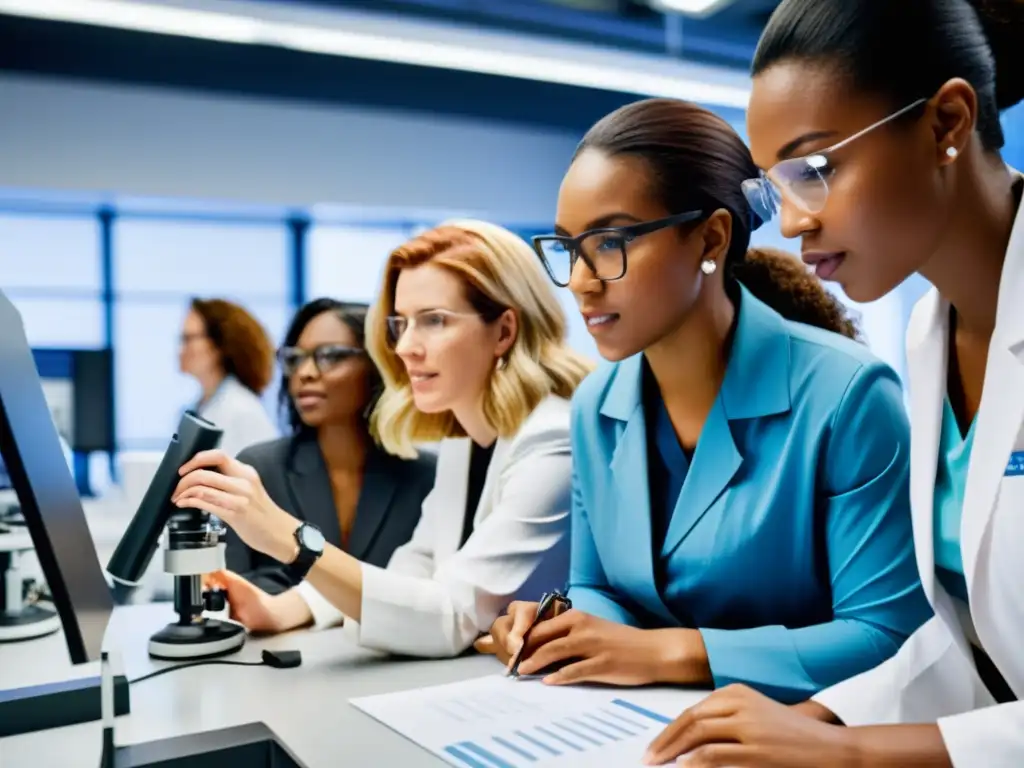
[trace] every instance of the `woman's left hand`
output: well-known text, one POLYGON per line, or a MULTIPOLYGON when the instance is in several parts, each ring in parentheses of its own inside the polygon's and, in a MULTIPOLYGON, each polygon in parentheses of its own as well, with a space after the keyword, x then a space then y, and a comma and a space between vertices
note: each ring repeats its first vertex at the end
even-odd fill
POLYGON ((685 711, 652 742, 645 759, 647 765, 663 765, 685 755, 678 763, 689 768, 816 768, 820 766, 841 766, 850 764, 853 750, 849 729, 811 718, 789 706, 778 703, 746 686, 732 685, 716 691, 701 702, 685 711))
MULTIPOLYGON (((535 626, 529 635, 518 669, 521 675, 536 674, 553 665, 564 665, 544 678, 543 683, 557 685, 588 682, 630 686, 650 684, 664 680, 668 657, 663 630, 643 630, 603 619, 575 610, 570 610, 535 626)), ((682 649, 672 649, 671 653, 677 656, 682 649)))
POLYGON ((179 507, 200 509, 216 516, 233 529, 247 545, 284 563, 290 563, 296 556, 299 548, 293 534, 299 525, 298 520, 276 505, 269 497, 256 470, 217 449, 198 453, 180 469, 181 478, 171 501, 179 507))

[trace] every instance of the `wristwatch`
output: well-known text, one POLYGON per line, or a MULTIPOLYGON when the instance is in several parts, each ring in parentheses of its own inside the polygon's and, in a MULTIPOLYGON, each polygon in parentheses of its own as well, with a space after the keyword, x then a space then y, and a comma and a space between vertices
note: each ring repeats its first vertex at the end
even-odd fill
POLYGON ((286 565, 285 570, 289 577, 296 582, 304 580, 307 575, 324 551, 326 541, 321 531, 315 526, 309 523, 303 523, 294 531, 294 536, 299 548, 298 555, 291 563, 286 565))

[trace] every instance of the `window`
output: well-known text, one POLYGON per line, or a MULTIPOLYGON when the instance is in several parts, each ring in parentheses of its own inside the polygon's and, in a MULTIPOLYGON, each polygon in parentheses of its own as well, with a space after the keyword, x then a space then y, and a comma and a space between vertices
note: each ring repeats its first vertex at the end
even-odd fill
POLYGON ((101 349, 106 346, 103 302, 97 297, 83 297, 72 295, 48 297, 42 294, 25 295, 16 291, 8 291, 8 296, 21 314, 29 345, 34 348, 101 349))
POLYGON ((96 216, 36 215, 0 213, 0 272, 3 290, 21 314, 29 344, 34 347, 81 348, 99 348, 105 345, 103 312, 99 222, 96 216))
MULTIPOLYGON (((200 396, 195 382, 179 372, 178 358, 181 327, 192 296, 224 298, 241 304, 261 322, 276 346, 280 341, 293 311, 290 302, 289 233, 284 223, 242 223, 225 221, 187 221, 125 218, 114 221, 115 286, 114 335, 118 438, 121 449, 164 449, 184 409, 193 405, 200 396)), ((264 397, 271 413, 276 413, 276 380, 264 397)))
POLYGON ((372 303, 379 291, 383 268, 390 253, 413 235, 408 227, 375 228, 315 225, 308 232, 305 295, 311 299, 323 296, 344 300, 372 303))
POLYGON ((57 291, 67 290, 99 294, 102 287, 99 222, 95 216, 72 217, 39 215, 31 216, 0 213, 0 271, 5 289, 35 288, 57 291))
POLYGON ((113 249, 115 258, 114 275, 117 294, 126 298, 156 293, 180 295, 220 296, 229 291, 239 296, 286 299, 290 293, 288 263, 289 233, 283 223, 245 223, 214 221, 186 221, 122 218, 115 221, 113 249))

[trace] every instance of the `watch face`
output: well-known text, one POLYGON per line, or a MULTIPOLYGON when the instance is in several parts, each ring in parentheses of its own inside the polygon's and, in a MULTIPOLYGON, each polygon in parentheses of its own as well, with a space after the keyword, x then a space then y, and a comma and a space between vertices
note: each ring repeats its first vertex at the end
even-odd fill
POLYGON ((315 552, 322 552, 326 543, 325 536, 316 528, 310 525, 306 525, 301 528, 300 535, 301 541, 303 546, 315 552))

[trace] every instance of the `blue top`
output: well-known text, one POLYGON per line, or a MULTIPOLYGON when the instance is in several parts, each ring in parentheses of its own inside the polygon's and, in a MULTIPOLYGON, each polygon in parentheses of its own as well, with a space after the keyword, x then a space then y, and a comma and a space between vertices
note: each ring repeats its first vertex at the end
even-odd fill
MULTIPOLYGON (((689 471, 690 458, 679 443, 675 430, 649 367, 644 364, 642 402, 645 415, 647 434, 648 473, 652 526, 652 554, 657 554, 662 548, 677 500, 689 471)), ((663 588, 667 579, 662 558, 655 557, 654 562, 656 582, 659 590, 663 588)))
POLYGON ((916 572, 909 505, 909 430, 898 376, 859 344, 835 334, 787 321, 743 288, 732 350, 722 386, 709 414, 668 520, 664 543, 654 552, 647 433, 642 394, 643 355, 600 367, 581 384, 573 400, 572 443, 574 462, 570 595, 576 609, 641 628, 686 627, 701 629, 716 687, 741 681, 783 701, 797 701, 886 660, 931 614, 916 572))
POLYGON ((962 511, 967 474, 973 441, 975 420, 971 423, 966 436, 962 436, 952 407, 947 397, 944 404, 934 493, 934 546, 936 576, 946 590, 953 596, 968 603, 968 597, 961 556, 960 537, 962 511))

